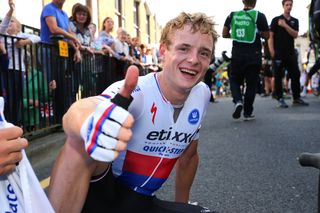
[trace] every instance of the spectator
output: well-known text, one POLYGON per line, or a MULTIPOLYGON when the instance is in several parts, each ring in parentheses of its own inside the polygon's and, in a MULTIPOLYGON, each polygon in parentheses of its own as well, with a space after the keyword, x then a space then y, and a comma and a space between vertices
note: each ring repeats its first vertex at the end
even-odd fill
POLYGON ((269 36, 269 32, 267 20, 264 14, 254 9, 256 4, 256 0, 243 0, 244 8, 243 10, 232 12, 227 18, 224 25, 222 34, 224 38, 232 38, 233 40, 231 67, 229 75, 230 84, 233 101, 235 105, 235 109, 232 115, 233 119, 239 119, 243 108, 243 112, 244 120, 251 120, 255 119, 253 112, 253 105, 255 98, 258 82, 259 75, 261 68, 262 53, 261 52, 261 37, 267 39, 269 36), (242 95, 241 87, 245 84, 246 89, 244 95, 242 95))
MULTIPOLYGON (((7 95, 6 89, 7 86, 5 81, 7 78, 6 73, 7 75, 8 71, 9 60, 5 46, 4 40, 2 39, 0 39, 0 84, 1 88, 0 95, 4 97, 8 96, 7 95)), ((8 0, 9 10, 6 15, 5 17, 0 24, 0 33, 2 34, 6 34, 7 29, 10 23, 11 19, 14 10, 15 4, 14 6, 13 0, 8 0)))
MULTIPOLYGON (((7 36, 4 41, 6 43, 8 59, 9 59, 8 72, 4 73, 3 80, 4 84, 7 89, 5 98, 8 102, 7 106, 10 106, 10 108, 6 107, 8 110, 8 117, 13 124, 17 125, 21 125, 21 111, 22 101, 23 93, 22 95, 23 87, 24 77, 26 69, 25 62, 25 51, 24 47, 40 41, 40 37, 32 34, 22 33, 21 30, 21 24, 15 17, 11 17, 10 23, 5 22, 3 27, 2 25, 2 30, 5 30, 7 36)), ((12 7, 14 10, 14 4, 10 2, 10 8, 9 15, 12 7)), ((8 15, 6 18, 10 19, 8 15)))
POLYGON ((284 100, 283 95, 283 80, 285 69, 286 69, 291 79, 291 87, 293 99, 293 105, 308 106, 309 104, 304 101, 300 98, 300 73, 294 47, 294 39, 297 38, 299 29, 299 20, 291 16, 291 12, 293 4, 293 0, 282 0, 282 5, 284 10, 283 14, 272 19, 270 30, 270 38, 268 42, 271 57, 274 63, 275 95, 278 102, 278 107, 284 108, 288 108, 288 106, 284 100))
POLYGON ((140 53, 141 51, 139 47, 140 45, 140 41, 139 37, 133 37, 131 40, 132 49, 133 53, 133 58, 136 64, 137 62, 139 65, 140 61, 140 53))
POLYGON ((131 57, 129 54, 129 47, 126 41, 127 41, 127 32, 122 28, 118 28, 117 33, 117 37, 114 41, 114 47, 116 55, 116 58, 123 61, 131 61, 131 57))
POLYGON ((23 121, 24 126, 27 131, 33 131, 40 127, 40 107, 46 108, 44 106, 49 104, 49 98, 48 94, 54 89, 56 88, 56 82, 52 81, 49 85, 49 92, 47 82, 43 77, 43 73, 35 69, 36 65, 32 63, 37 60, 32 60, 30 54, 27 54, 27 59, 28 63, 27 74, 25 80, 23 92, 23 104, 24 108, 23 113, 24 123, 23 121))
MULTIPOLYGON (((71 31, 69 27, 69 20, 67 15, 62 9, 65 1, 57 0, 52 0, 52 2, 44 6, 41 14, 40 21, 41 25, 40 32, 41 41, 47 43, 52 44, 52 36, 60 35, 64 37, 65 39, 70 40, 70 44, 75 48, 74 60, 79 63, 81 59, 80 50, 79 52, 80 43, 76 37, 71 31)), ((47 79, 52 80, 51 66, 46 62, 46 57, 52 58, 50 49, 44 48, 42 52, 44 55, 40 56, 42 64, 44 68, 48 68, 47 72, 47 79)))
POLYGON ((91 15, 90 11, 88 7, 79 3, 77 3, 73 8, 72 18, 70 22, 70 28, 71 32, 75 35, 80 43, 80 45, 79 49, 83 51, 87 51, 92 54, 93 54, 93 49, 91 48, 93 40, 92 33, 90 30, 89 26, 91 22, 91 15))
POLYGON ((262 70, 263 74, 263 78, 264 92, 263 97, 266 97, 273 93, 274 89, 274 83, 272 67, 272 61, 270 55, 268 44, 268 43, 265 39, 263 42, 264 55, 263 60, 262 70))
POLYGON ((106 17, 103 22, 103 26, 98 38, 96 40, 96 44, 95 46, 99 49, 104 50, 102 51, 106 54, 109 54, 116 55, 115 51, 114 47, 115 49, 114 39, 111 33, 113 31, 114 23, 113 19, 109 17, 106 17))
POLYGON ((96 33, 97 27, 95 23, 90 23, 89 26, 88 26, 92 36, 92 37, 94 41, 96 37, 96 33))

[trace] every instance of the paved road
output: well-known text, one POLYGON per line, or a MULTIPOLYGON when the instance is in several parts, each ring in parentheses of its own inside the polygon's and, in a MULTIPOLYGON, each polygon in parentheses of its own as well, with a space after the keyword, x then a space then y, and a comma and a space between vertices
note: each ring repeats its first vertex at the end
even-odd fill
MULTIPOLYGON (((320 98, 310 96, 305 99, 311 103, 309 107, 290 107, 286 109, 275 108, 276 102, 270 98, 263 98, 257 97, 255 105, 256 121, 234 121, 231 117, 233 106, 230 99, 224 99, 215 104, 211 104, 201 131, 199 148, 201 163, 192 190, 191 199, 199 202, 203 205, 220 212, 267 213, 273 212, 278 213, 309 213, 316 212, 318 171, 311 168, 303 168, 298 165, 297 158, 301 152, 320 152, 320 98)), ((172 178, 159 193, 161 198, 173 199, 173 193, 172 178)))
MULTIPOLYGON (((270 98, 263 98, 257 97, 255 105, 256 120, 248 122, 232 120, 231 115, 233 107, 229 98, 219 100, 219 103, 210 104, 201 132, 199 148, 201 161, 191 194, 191 200, 196 201, 205 206, 222 213, 258 213, 268 213, 272 212, 279 213, 311 213, 317 211, 317 187, 319 172, 311 168, 303 168, 298 165, 297 158, 301 152, 320 152, 320 99, 311 95, 305 99, 311 103, 309 107, 290 107, 286 109, 275 108, 276 102, 270 98)), ((169 180, 159 192, 158 197, 173 200, 173 186, 174 172, 169 180)), ((41 179, 49 175, 51 164, 39 166, 39 161, 35 157, 34 162, 36 172, 41 179)))

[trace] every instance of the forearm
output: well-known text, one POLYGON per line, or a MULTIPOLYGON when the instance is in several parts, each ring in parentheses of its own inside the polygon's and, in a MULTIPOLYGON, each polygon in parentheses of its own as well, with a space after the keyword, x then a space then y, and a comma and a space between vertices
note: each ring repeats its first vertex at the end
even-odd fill
POLYGON ((88 156, 86 152, 82 141, 74 139, 68 137, 66 142, 55 162, 55 164, 52 171, 50 183, 48 196, 51 203, 56 212, 81 212, 84 203, 86 198, 89 186, 91 176, 96 167, 96 162, 88 156))
POLYGON ((285 29, 289 34, 291 36, 294 38, 297 38, 298 34, 298 31, 297 31, 293 29, 288 25, 286 24, 284 27, 285 29))
POLYGON ((189 196, 191 188, 197 169, 199 161, 199 157, 197 153, 190 158, 180 158, 177 163, 176 171, 175 192, 175 200, 176 202, 180 202, 187 203, 189 199, 189 196))

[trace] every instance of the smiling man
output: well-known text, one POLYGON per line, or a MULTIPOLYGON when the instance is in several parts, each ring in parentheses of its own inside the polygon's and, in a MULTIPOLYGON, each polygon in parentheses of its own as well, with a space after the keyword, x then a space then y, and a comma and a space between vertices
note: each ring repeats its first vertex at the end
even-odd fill
POLYGON ((200 127, 210 99, 210 89, 201 81, 207 70, 213 54, 217 36, 213 21, 203 13, 190 14, 182 13, 167 23, 162 32, 160 50, 163 60, 163 71, 149 74, 138 79, 138 71, 136 67, 131 66, 124 81, 117 82, 109 87, 99 96, 81 100, 72 105, 63 120, 64 129, 67 135, 67 140, 57 160, 53 170, 49 193, 50 200, 57 212, 175 212, 157 204, 155 193, 167 179, 175 164, 176 172, 175 202, 188 203, 191 186, 196 173, 199 159, 197 149, 200 127), (114 104, 129 105, 128 111, 114 104), (127 102, 131 98, 132 102, 127 102))

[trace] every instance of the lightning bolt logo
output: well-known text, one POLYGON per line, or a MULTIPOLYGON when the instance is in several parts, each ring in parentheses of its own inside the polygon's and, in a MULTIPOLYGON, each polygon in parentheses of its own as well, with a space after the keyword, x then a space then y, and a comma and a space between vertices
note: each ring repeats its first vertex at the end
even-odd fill
POLYGON ((154 125, 155 115, 156 117, 157 108, 154 102, 153 103, 153 104, 150 111, 153 115, 152 116, 152 122, 154 125))

